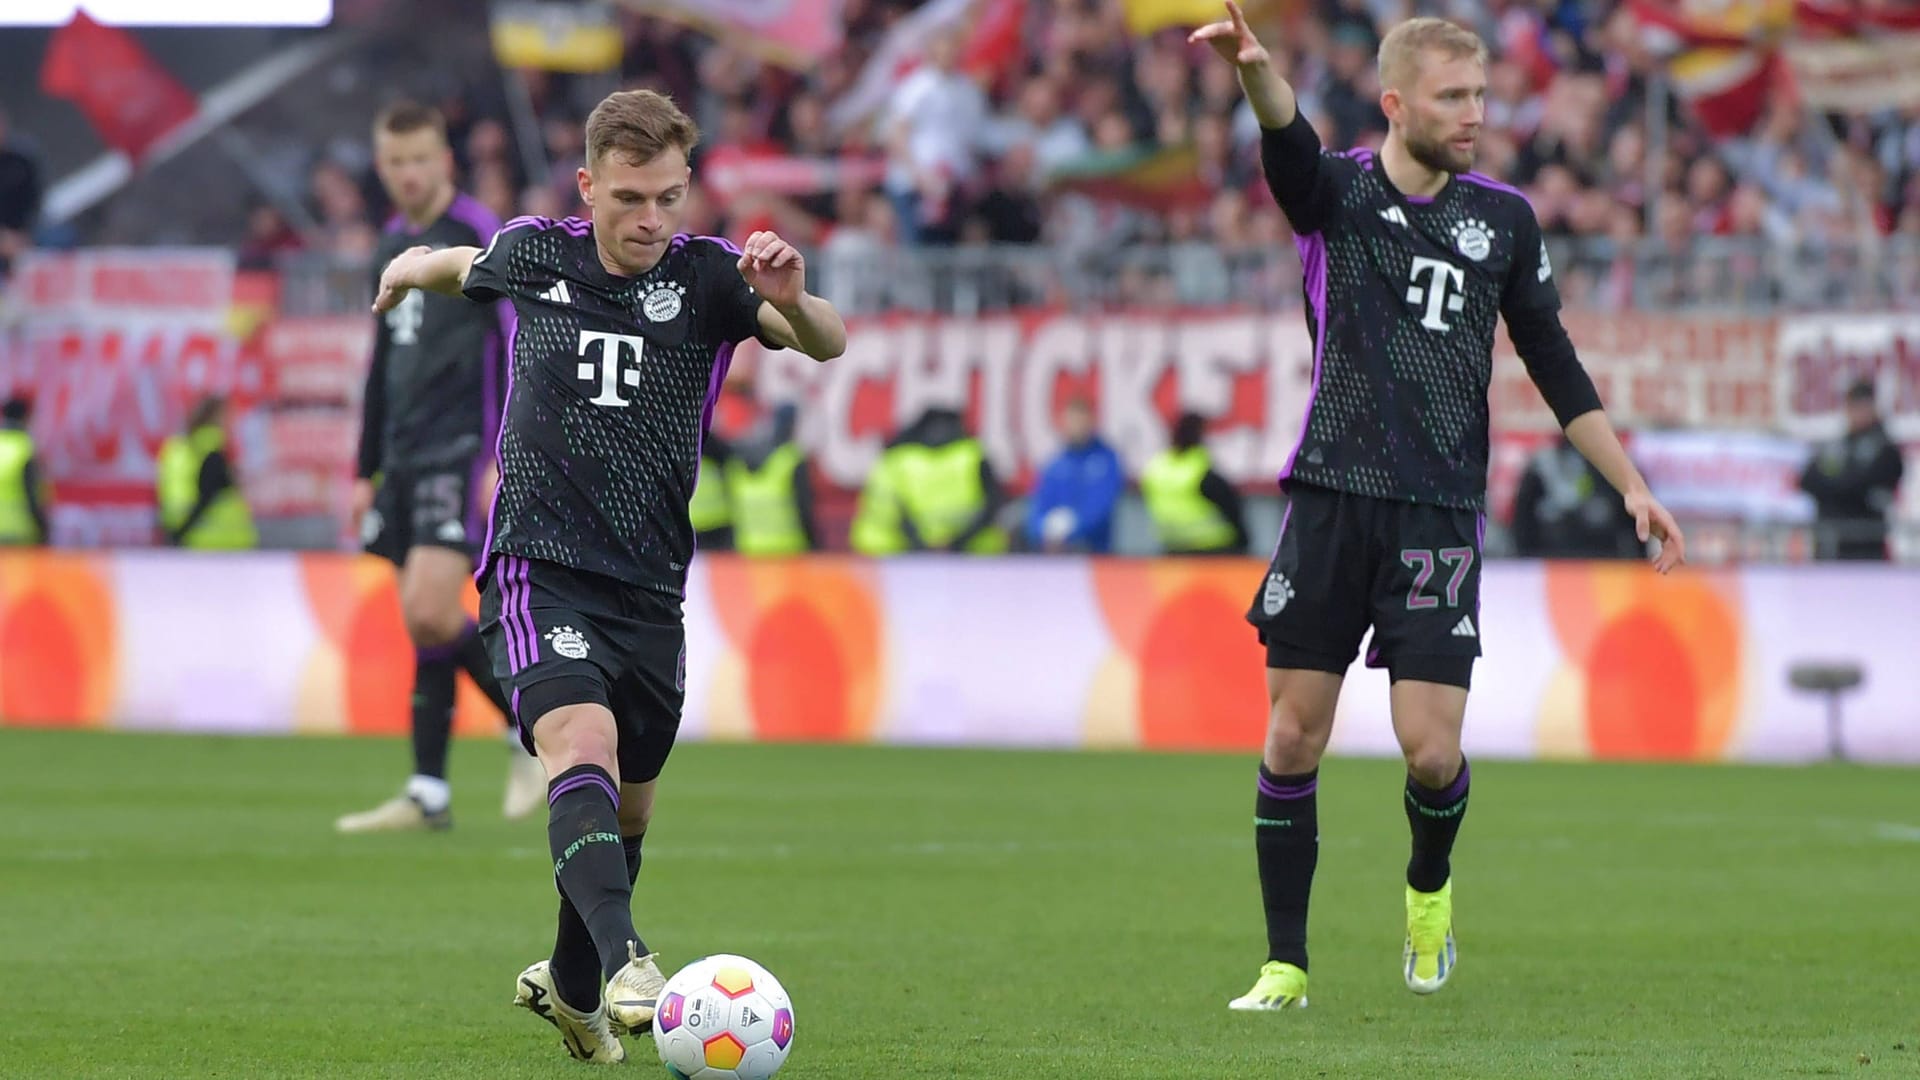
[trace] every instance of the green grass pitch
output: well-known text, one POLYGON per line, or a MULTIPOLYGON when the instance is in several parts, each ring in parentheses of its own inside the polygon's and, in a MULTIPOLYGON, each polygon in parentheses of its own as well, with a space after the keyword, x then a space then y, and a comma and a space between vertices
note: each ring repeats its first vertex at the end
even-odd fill
MULTIPOLYGON (((1311 1008, 1298 1014, 1230 1015, 1223 1003, 1248 986, 1265 952, 1251 852, 1251 758, 695 744, 681 747, 666 776, 636 903, 638 926, 671 965, 711 951, 740 951, 769 965, 794 994, 798 1036, 785 1078, 1669 1077, 1920 1076, 1920 773, 1898 769, 1669 767, 1481 762, 1455 863, 1460 969, 1442 995, 1416 999, 1399 981, 1406 834, 1397 762, 1333 760, 1323 769, 1311 1008)), ((497 813, 505 749, 481 740, 455 746, 456 827, 450 834, 339 838, 330 820, 392 793, 405 761, 397 742, 340 739, 231 739, 0 730, 0 1077, 544 1077, 584 1075, 546 1026, 509 1006, 515 973, 550 948, 554 903, 543 820, 506 824, 497 813)), ((664 1077, 649 1043, 634 1042, 627 1069, 664 1077)))

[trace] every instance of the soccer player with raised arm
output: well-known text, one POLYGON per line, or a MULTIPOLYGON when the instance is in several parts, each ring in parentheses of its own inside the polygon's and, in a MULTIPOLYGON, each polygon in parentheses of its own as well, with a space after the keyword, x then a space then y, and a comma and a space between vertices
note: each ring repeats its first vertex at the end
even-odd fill
POLYGON ((556 1025, 573 1057, 598 1062, 623 1060, 619 1034, 649 1032, 665 978, 635 928, 630 905, 658 777, 676 738, 684 695, 682 597, 695 540, 688 513, 704 436, 734 348, 749 336, 826 361, 845 350, 846 326, 830 304, 806 291, 802 255, 772 232, 756 232, 743 245, 677 232, 687 206, 697 126, 669 99, 652 91, 626 91, 602 100, 586 122, 587 157, 577 181, 591 220, 522 218, 508 222, 486 248, 412 249, 389 264, 375 309, 392 310, 415 288, 512 304, 515 319, 506 407, 498 445, 500 477, 481 574, 484 636, 524 733, 548 774, 549 840, 561 902, 554 952, 519 975, 515 1002, 556 1025))
POLYGON ((1464 710, 1482 630, 1478 601, 1489 439, 1488 396, 1496 321, 1504 316, 1517 353, 1572 442, 1621 494, 1642 538, 1662 541, 1654 565, 1663 574, 1684 560, 1682 533, 1627 456, 1558 318, 1559 299, 1537 219, 1520 191, 1470 171, 1484 115, 1486 49, 1475 34, 1443 20, 1417 17, 1394 28, 1379 48, 1381 104, 1390 128, 1381 151, 1326 152, 1237 5, 1228 0, 1226 18, 1191 34, 1233 65, 1262 130, 1262 160, 1269 187, 1297 235, 1314 353, 1312 390, 1301 437, 1280 477, 1288 497, 1276 553, 1248 611, 1266 649, 1270 712, 1255 805, 1256 854, 1268 932, 1268 959, 1252 989, 1229 1006, 1241 1011, 1305 1006, 1308 976, 1307 911, 1318 851, 1317 768, 1329 739, 1342 680, 1371 626, 1367 664, 1389 672, 1392 721, 1409 769, 1403 797, 1413 839, 1406 881, 1405 984, 1420 995, 1440 990, 1455 969, 1450 854, 1467 806, 1470 772, 1460 749, 1464 710))

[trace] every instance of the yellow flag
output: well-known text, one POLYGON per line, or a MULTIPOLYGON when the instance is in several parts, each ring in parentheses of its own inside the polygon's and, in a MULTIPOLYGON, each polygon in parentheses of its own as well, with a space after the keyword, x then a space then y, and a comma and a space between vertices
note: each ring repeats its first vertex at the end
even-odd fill
POLYGON ((491 41, 496 60, 504 68, 531 68, 580 73, 597 73, 618 69, 623 53, 623 42, 618 28, 606 7, 595 5, 566 5, 509 2, 495 4, 491 13, 491 41))
POLYGON ((1222 0, 1124 0, 1125 16, 1129 32, 1136 37, 1149 35, 1170 27, 1195 27, 1227 18, 1226 9, 1222 0))

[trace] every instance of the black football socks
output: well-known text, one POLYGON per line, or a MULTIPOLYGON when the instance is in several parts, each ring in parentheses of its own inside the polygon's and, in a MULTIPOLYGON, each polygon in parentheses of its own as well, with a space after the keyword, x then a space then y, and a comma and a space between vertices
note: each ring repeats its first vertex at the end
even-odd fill
POLYGON ((1308 964, 1306 941, 1309 898, 1318 855, 1317 771, 1277 776, 1261 765, 1259 772, 1255 819, 1256 854, 1266 918, 1270 960, 1291 963, 1305 970, 1308 964))
POLYGON ((1411 855, 1407 870, 1407 884, 1419 892, 1434 893, 1443 887, 1450 876, 1450 854, 1468 803, 1470 768, 1464 757, 1457 777, 1443 789, 1428 789, 1409 774, 1405 788, 1405 807, 1411 830, 1411 855))

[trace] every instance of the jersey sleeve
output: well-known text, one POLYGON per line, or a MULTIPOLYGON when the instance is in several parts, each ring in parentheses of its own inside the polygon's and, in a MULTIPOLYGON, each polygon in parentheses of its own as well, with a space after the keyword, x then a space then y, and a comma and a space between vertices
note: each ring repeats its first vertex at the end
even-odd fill
POLYGON ((1516 199, 1515 256, 1502 294, 1501 312, 1507 323, 1509 337, 1535 385, 1563 428, 1581 415, 1604 407, 1589 374, 1585 371, 1559 317, 1560 299, 1552 278, 1551 265, 1537 220, 1529 204, 1516 199))
POLYGON ((487 245, 472 263, 463 286, 463 293, 468 299, 485 304, 512 298, 534 283, 526 279, 525 266, 516 268, 512 256, 517 244, 539 228, 543 219, 531 218, 517 218, 509 222, 495 233, 487 245))
POLYGON ((1502 313, 1510 320, 1530 314, 1558 312, 1561 304, 1542 232, 1530 205, 1516 198, 1515 257, 1510 267, 1501 302, 1502 313))
POLYGON ((1286 128, 1261 130, 1261 162, 1269 189, 1297 234, 1305 236, 1320 232, 1334 217, 1351 162, 1347 159, 1326 153, 1318 136, 1303 113, 1298 113, 1286 128))
MULTIPOLYGON (((738 268, 739 250, 726 241, 710 238, 702 246, 699 280, 703 291, 701 309, 710 334, 719 341, 735 343, 760 336, 759 312, 762 299, 745 280, 738 268)), ((779 347, 761 337, 762 343, 774 348, 779 347)))

